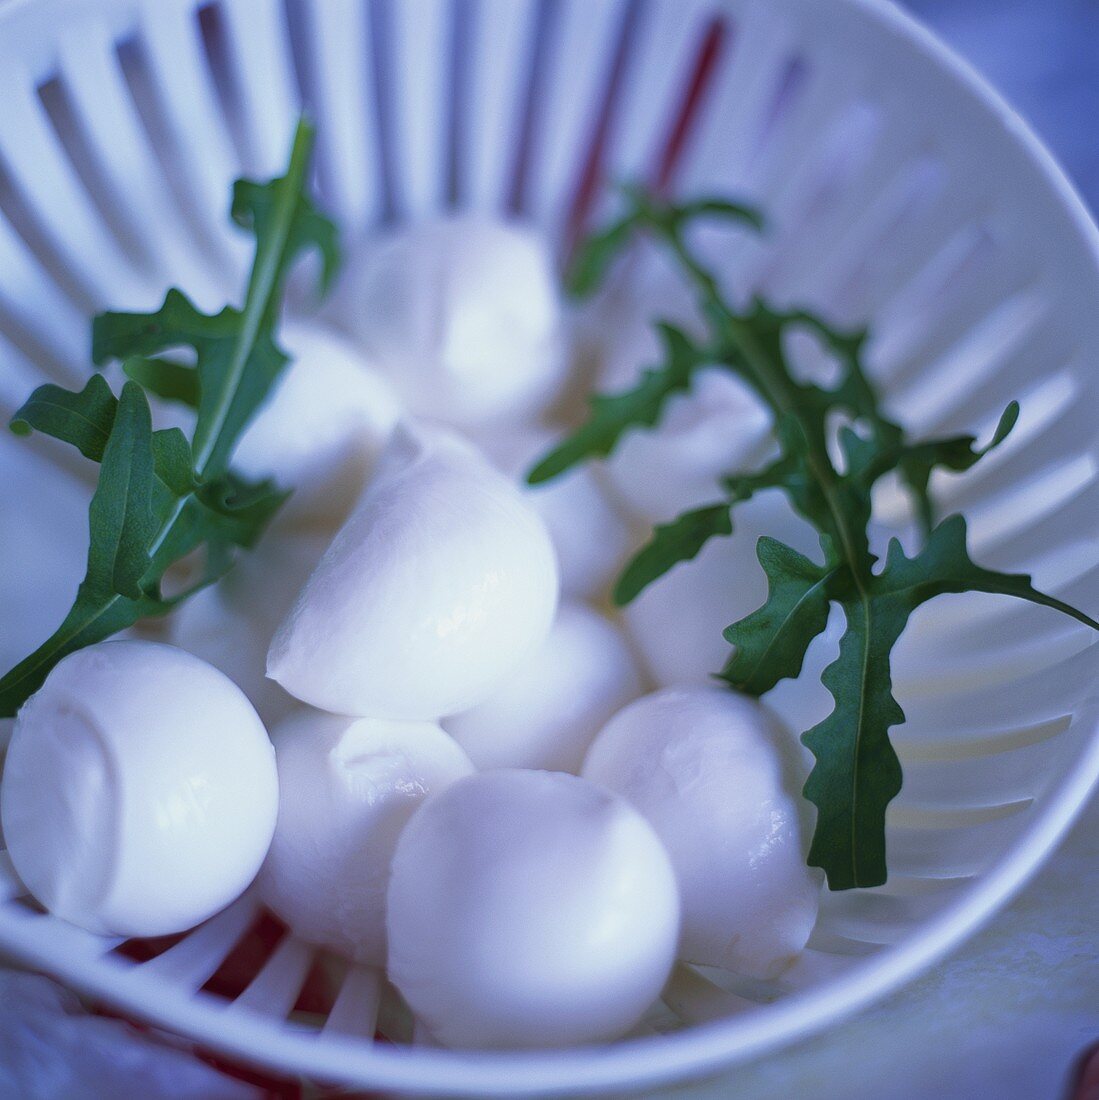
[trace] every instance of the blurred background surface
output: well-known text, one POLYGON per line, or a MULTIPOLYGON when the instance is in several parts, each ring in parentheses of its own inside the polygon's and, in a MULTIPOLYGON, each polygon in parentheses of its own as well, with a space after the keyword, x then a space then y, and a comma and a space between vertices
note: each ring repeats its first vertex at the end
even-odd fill
POLYGON ((1094 211, 1099 209, 1099 0, 902 0, 904 5, 979 69, 1031 124, 1062 163, 1094 211))

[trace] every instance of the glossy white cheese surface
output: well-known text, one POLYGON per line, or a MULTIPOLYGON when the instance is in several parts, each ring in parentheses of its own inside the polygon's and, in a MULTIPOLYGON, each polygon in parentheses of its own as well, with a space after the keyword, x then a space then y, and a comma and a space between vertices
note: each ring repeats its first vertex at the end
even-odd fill
POLYGON ((352 516, 336 536, 272 641, 267 673, 298 699, 334 713, 409 719, 434 719, 483 702, 543 640, 553 620, 558 590, 556 562, 545 524, 512 484, 469 445, 444 432, 426 433, 398 427, 378 471, 352 516))
POLYGON ((345 718, 305 709, 287 718, 271 732, 278 764, 280 795, 278 820, 272 844, 257 884, 261 898, 302 938, 374 966, 385 965, 385 905, 390 863, 400 832, 415 809, 427 798, 474 769, 465 754, 436 724, 345 718))
POLYGON ((281 489, 294 490, 275 520, 279 525, 306 524, 332 528, 342 522, 362 492, 366 479, 402 411, 398 397, 387 379, 346 341, 319 324, 288 324, 280 330, 279 340, 293 360, 239 442, 233 457, 233 468, 256 481, 271 477, 281 489))
POLYGON ((590 742, 613 714, 642 691, 642 681, 634 659, 619 629, 602 615, 578 602, 564 602, 546 640, 485 703, 444 721, 445 728, 456 738, 479 769, 514 767, 578 772, 590 742))
POLYGON ((101 642, 64 658, 19 712, 6 760, 0 796, 4 836, 17 873, 37 900, 54 914, 94 932, 122 936, 155 936, 189 929, 230 903, 249 885, 264 858, 274 829, 278 798, 275 755, 263 726, 244 694, 218 670, 182 650, 150 641, 101 642))
POLYGON ((352 262, 337 294, 336 312, 387 374, 413 413, 457 424, 526 415, 544 403, 563 378, 566 350, 556 278, 548 243, 532 229, 473 213, 426 221, 397 231, 367 246, 358 262, 352 262))
POLYGON ((389 976, 429 1032, 443 1044, 458 1047, 553 1047, 610 1040, 631 1029, 659 993, 672 966, 678 934, 678 903, 674 876, 665 851, 644 819, 619 798, 578 778, 558 773, 502 770, 467 777, 425 803, 412 818, 398 842, 389 890, 389 976))
POLYGON ((683 925, 681 954, 687 961, 725 968, 759 978, 775 977, 790 965, 805 945, 816 919, 820 889, 819 874, 804 863, 808 845, 796 802, 802 781, 793 737, 759 702, 722 687, 695 686, 663 690, 631 703, 607 724, 590 749, 581 774, 621 795, 647 818, 665 845, 675 867, 682 903, 683 925))

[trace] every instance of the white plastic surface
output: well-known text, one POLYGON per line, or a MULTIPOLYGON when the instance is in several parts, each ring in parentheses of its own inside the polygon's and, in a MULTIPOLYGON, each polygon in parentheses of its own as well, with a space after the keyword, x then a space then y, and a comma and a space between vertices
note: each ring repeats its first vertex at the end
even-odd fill
MULTIPOLYGON (((590 205, 597 218, 614 209, 612 193, 581 181, 667 176, 682 194, 734 191, 766 207, 772 231, 723 257, 729 279, 873 328, 872 367, 891 404, 917 432, 990 428, 1008 399, 1022 400, 1019 432, 971 475, 939 485, 942 504, 968 510, 974 555, 994 567, 1032 569, 1039 585, 1094 612, 1099 606, 1099 485, 1095 410, 1099 355, 1099 236, 1073 191, 1027 129, 974 75, 890 5, 873 0, 416 0, 220 0, 200 7, 193 0, 10 0, 0 12, 0 415, 8 414, 38 379, 75 383, 87 376, 87 316, 103 306, 151 307, 171 280, 209 307, 236 292, 245 250, 224 219, 230 179, 280 170, 296 110, 304 104, 318 117, 320 195, 353 234, 405 214, 457 207, 524 213, 564 240, 590 205), (672 141, 694 73, 705 86, 682 142, 672 141)), ((1099 775, 1095 646, 1085 630, 1047 610, 1002 599, 955 599, 927 605, 898 648, 898 690, 909 721, 894 733, 907 781, 888 818, 893 877, 878 890, 827 896, 806 956, 775 984, 744 984, 731 975, 681 969, 645 1028, 623 1043, 556 1053, 460 1054, 412 1044, 413 1030, 378 974, 349 970, 328 1018, 289 1016, 312 954, 288 939, 234 1004, 201 990, 255 915, 247 898, 148 962, 134 963, 108 943, 36 912, 0 855, 0 947, 122 1010, 254 1063, 375 1090, 490 1096, 623 1090, 715 1070, 821 1028, 917 974, 991 916, 1059 839, 1099 775), (396 1044, 371 1042, 376 1023, 396 1044)), ((58 449, 35 442, 45 454, 79 471, 58 449)))

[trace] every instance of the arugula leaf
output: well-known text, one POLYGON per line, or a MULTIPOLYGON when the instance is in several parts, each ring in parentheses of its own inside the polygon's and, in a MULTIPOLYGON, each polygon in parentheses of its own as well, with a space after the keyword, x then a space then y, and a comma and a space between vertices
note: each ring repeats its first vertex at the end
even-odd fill
POLYGON ((627 429, 656 425, 667 398, 689 389, 694 372, 708 361, 706 352, 696 347, 682 330, 670 324, 661 323, 656 326, 664 348, 664 364, 644 372, 640 383, 632 389, 615 395, 593 397, 590 402, 591 412, 587 423, 534 467, 528 475, 528 483, 533 485, 552 479, 587 458, 609 455, 627 429))
POLYGON ((141 581, 150 564, 148 549, 159 527, 152 505, 153 477, 151 411, 143 392, 136 383, 128 382, 122 389, 110 437, 104 449, 100 472, 104 491, 95 493, 90 509, 91 547, 94 555, 89 557, 88 577, 90 581, 100 580, 106 597, 116 594, 136 599, 143 595, 141 581))
MULTIPOLYGON (((198 472, 211 477, 226 471, 234 443, 290 360, 276 347, 270 329, 249 328, 243 312, 228 306, 214 316, 202 313, 178 289, 169 290, 161 307, 153 313, 104 313, 93 322, 92 356, 95 363, 144 357, 184 346, 193 348, 197 357, 196 367, 199 396, 193 446, 198 472)), ((271 288, 276 294, 281 288, 276 284, 271 288)))
POLYGON ((864 598, 841 603, 849 623, 840 643, 839 658, 825 669, 820 679, 837 703, 830 716, 801 737, 817 760, 802 794, 817 807, 817 819, 808 859, 809 865, 824 868, 831 890, 878 885, 886 881, 885 813, 889 802, 900 792, 902 784, 901 766, 887 734, 889 729, 904 722, 904 713, 892 695, 889 655, 906 622, 907 614, 894 603, 864 598))
POLYGON ((168 401, 175 402, 197 410, 199 402, 199 378, 197 369, 165 358, 138 356, 127 357, 123 362, 123 370, 126 376, 138 383, 149 393, 168 401))
POLYGON ((711 537, 732 535, 731 504, 723 502, 684 513, 671 523, 656 527, 651 540, 631 561, 619 579, 614 591, 614 601, 620 605, 628 604, 649 584, 679 562, 694 559, 711 537))
POLYGON ((217 537, 228 538, 233 545, 249 548, 253 546, 277 511, 290 495, 289 491, 279 489, 272 481, 249 482, 230 472, 226 477, 198 488, 197 498, 210 514, 206 519, 211 528, 206 541, 217 537))
POLYGON ((100 375, 93 375, 82 391, 73 392, 52 384, 46 384, 36 389, 10 422, 10 429, 18 435, 28 435, 34 430, 72 444, 87 458, 99 463, 110 436, 118 403, 105 380, 100 375))
POLYGON ((732 509, 735 504, 746 501, 761 490, 783 486, 792 491, 795 484, 796 472, 785 456, 757 473, 726 476, 722 481, 728 495, 726 500, 705 506, 683 514, 670 523, 656 527, 650 540, 631 560, 616 585, 612 599, 617 606, 624 606, 637 597, 643 590, 677 564, 695 558, 711 538, 733 535, 732 509))
POLYGON ((650 217, 654 212, 657 217, 670 214, 672 221, 684 224, 699 217, 720 218, 743 224, 759 233, 765 229, 765 220, 761 212, 754 207, 719 197, 712 197, 688 201, 673 207, 650 206, 650 217))
POLYGON ((768 597, 763 606, 724 631, 724 637, 736 648, 719 676, 732 686, 753 695, 760 695, 771 689, 782 679, 795 677, 800 673, 806 650, 813 639, 825 630, 831 601, 829 586, 836 576, 834 571, 818 565, 789 546, 764 535, 757 543, 757 556, 768 578, 768 597))
POLYGON ((720 479, 727 497, 661 526, 626 568, 615 590, 616 601, 626 603, 677 563, 695 557, 710 538, 732 535, 734 506, 764 488, 780 488, 819 535, 825 561, 820 566, 774 538, 761 538, 756 552, 768 578, 768 596, 763 606, 724 631, 734 649, 719 677, 734 688, 757 696, 801 672, 808 645, 824 630, 832 605, 842 608, 847 622, 838 657, 821 676, 836 701, 832 715, 802 736, 817 760, 803 792, 817 807, 817 824, 808 862, 825 869, 831 889, 878 885, 886 880, 884 812, 902 785, 900 766, 888 732, 905 718, 892 694, 890 656, 914 608, 941 594, 976 590, 1009 595, 1053 608, 1098 631, 1099 621, 1035 589, 1028 576, 987 570, 969 559, 963 517, 953 516, 935 526, 929 487, 934 468, 965 472, 1006 439, 1018 419, 1018 404, 1008 405, 989 443, 979 448, 971 435, 915 442, 883 412, 863 366, 867 330, 840 331, 807 310, 778 311, 758 296, 742 311, 725 301, 716 278, 691 251, 684 234, 692 219, 716 214, 757 225, 749 209, 710 199, 670 206, 633 191, 632 210, 579 252, 579 289, 592 293, 636 231, 649 232, 666 246, 696 290, 708 331, 698 341, 677 330, 674 344, 666 341, 665 363, 646 372, 637 388, 616 397, 592 397, 590 419, 532 470, 528 480, 545 480, 592 456, 609 454, 626 431, 657 426, 668 397, 689 387, 693 370, 703 363, 731 371, 752 387, 773 414, 779 457, 763 471, 720 479), (905 481, 926 535, 923 550, 910 559, 894 540, 880 573, 868 538, 874 483, 893 470, 905 481), (831 388, 798 381, 787 358, 787 335, 798 328, 810 330, 839 361, 839 381, 831 388), (843 461, 835 462, 829 445, 830 419, 838 413, 854 422, 837 436, 843 461))
POLYGON ((979 460, 998 447, 1008 436, 1017 422, 1020 409, 1018 402, 1012 401, 1005 410, 989 443, 977 449, 975 437, 967 435, 928 441, 900 447, 897 465, 915 494, 920 519, 926 533, 930 532, 934 517, 929 491, 931 472, 937 467, 959 473, 970 470, 979 460))
POLYGON ((567 288, 574 297, 583 298, 594 292, 606 277, 609 268, 622 252, 631 239, 635 230, 634 218, 628 217, 613 224, 603 231, 587 238, 572 263, 567 279, 567 288))
POLYGON ((818 808, 818 818, 809 863, 826 869, 833 890, 884 882, 887 877, 884 826, 886 804, 901 790, 901 766, 889 742, 888 729, 905 721, 903 710, 892 696, 889 655, 914 609, 941 594, 977 591, 1010 595, 1059 610, 1091 628, 1099 630, 1098 622, 1068 605, 1035 589, 1028 575, 998 573, 974 564, 967 551, 965 518, 954 514, 933 529, 922 552, 910 559, 897 540, 891 540, 883 573, 873 578, 867 591, 853 592, 839 601, 848 621, 837 660, 823 672, 822 681, 836 699, 835 711, 802 737, 818 761, 803 792, 818 808))
POLYGON ((758 209, 718 197, 705 197, 675 206, 654 202, 643 188, 628 186, 621 189, 628 206, 626 214, 603 230, 590 235, 583 241, 572 262, 566 279, 569 292, 579 299, 593 294, 607 277, 609 270, 638 230, 654 230, 660 233, 676 232, 688 223, 702 217, 726 220, 744 225, 758 232, 764 229, 764 220, 758 209))
POLYGON ((0 716, 11 716, 65 655, 108 637, 147 616, 163 614, 231 567, 237 548, 251 548, 288 494, 268 482, 252 483, 232 473, 228 464, 236 443, 289 361, 274 341, 284 285, 294 259, 313 246, 323 254, 322 287, 327 283, 338 257, 334 230, 303 194, 314 132, 304 121, 298 127, 286 175, 264 184, 239 181, 233 193, 233 218, 256 235, 256 251, 242 309, 227 307, 215 315, 202 314, 179 290, 169 290, 161 308, 151 313, 106 313, 93 322, 93 360, 98 364, 117 357, 130 377, 117 399, 101 375, 94 375, 79 393, 48 384, 36 390, 11 422, 21 435, 36 429, 75 446, 88 458, 100 463, 98 483, 89 508, 88 565, 73 606, 58 630, 36 651, 0 679, 0 716), (154 394, 195 405, 197 412, 193 442, 178 429, 153 431, 149 402, 141 382, 154 394), (200 548, 204 551, 205 567, 189 589, 168 598, 161 589, 168 568, 200 548), (179 347, 193 348, 197 365, 189 367, 155 356, 179 347))
MULTIPOLYGON (((52 638, 0 680, 0 714, 11 717, 20 704, 41 685, 51 667, 66 655, 129 626, 139 618, 159 611, 159 599, 143 587, 142 581, 150 565, 149 548, 157 527, 154 503, 151 413, 143 391, 134 383, 127 383, 111 411, 109 436, 101 451, 99 481, 89 507, 90 543, 85 577, 79 586, 74 605, 52 638)), ((41 404, 33 399, 16 415, 29 423, 39 419, 41 404)), ((83 393, 93 392, 87 407, 103 393, 90 383, 83 393)))
MULTIPOLYGON (((235 222, 256 232, 257 247, 243 309, 227 307, 215 315, 202 314, 180 290, 170 289, 160 309, 152 313, 104 313, 93 322, 92 358, 98 365, 110 360, 152 356, 175 348, 190 347, 195 351, 198 389, 197 419, 193 443, 196 469, 201 476, 214 477, 226 471, 234 446, 290 360, 275 344, 274 333, 284 283, 291 264, 305 249, 316 248, 322 256, 321 290, 325 288, 339 259, 334 227, 317 212, 303 191, 312 138, 312 129, 302 123, 296 136, 287 175, 262 184, 239 180, 234 188, 232 211, 235 222)), ((164 378, 164 366, 160 366, 157 377, 164 378)))
POLYGON ((1035 588, 1029 575, 1004 573, 987 569, 973 562, 967 550, 967 525, 963 516, 955 514, 942 521, 932 532, 921 552, 915 558, 908 558, 897 539, 890 540, 883 571, 874 578, 872 593, 877 598, 904 601, 914 607, 938 595, 971 591, 1008 595, 1054 609, 1095 630, 1099 630, 1099 621, 1066 603, 1035 588))
MULTIPOLYGON (((234 184, 230 215, 238 226, 254 233, 260 243, 255 265, 259 268, 267 267, 271 281, 281 279, 284 273, 283 250, 293 256, 315 247, 321 258, 318 291, 322 296, 327 292, 343 258, 335 225, 315 208, 303 187, 281 188, 287 177, 263 184, 244 179, 237 180, 234 184)), ((299 129, 298 142, 312 144, 312 132, 299 129)), ((266 299, 277 310, 277 300, 268 290, 266 299)), ((263 287, 262 278, 257 282, 263 287)))

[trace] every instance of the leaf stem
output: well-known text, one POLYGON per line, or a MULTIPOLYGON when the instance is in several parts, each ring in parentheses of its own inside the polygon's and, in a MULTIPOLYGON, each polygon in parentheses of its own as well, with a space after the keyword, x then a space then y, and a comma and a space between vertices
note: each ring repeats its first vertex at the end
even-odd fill
POLYGON ((770 370, 766 354, 758 347, 750 317, 731 311, 721 293, 717 279, 694 255, 684 241, 682 231, 674 221, 650 218, 650 222, 666 239, 680 263, 699 289, 707 316, 721 318, 742 357, 741 361, 726 363, 743 374, 746 366, 749 379, 775 415, 796 423, 803 440, 807 462, 828 509, 834 534, 860 594, 868 600, 869 596, 862 582, 862 571, 871 568, 859 546, 861 540, 852 529, 852 520, 837 493, 838 476, 824 444, 810 425, 796 387, 791 385, 781 371, 770 370))
MULTIPOLYGON (((716 278, 693 254, 684 241, 682 231, 674 221, 665 220, 657 225, 689 277, 694 281, 702 297, 706 316, 720 318, 740 355, 738 361, 725 361, 749 379, 777 417, 796 425, 803 442, 803 454, 827 508, 831 526, 855 592, 855 600, 843 601, 846 614, 856 605, 863 620, 858 715, 853 737, 850 828, 851 882, 860 885, 865 877, 860 873, 858 834, 861 820, 859 812, 861 745, 863 739, 870 672, 872 615, 871 596, 867 582, 873 566, 864 534, 857 534, 852 516, 839 497, 838 476, 822 435, 810 424, 797 387, 783 371, 772 369, 767 354, 759 345, 751 317, 731 311, 723 298, 716 278)), ((827 577, 831 581, 839 572, 834 568, 827 577)), ((855 384, 865 383, 860 374, 855 384)), ((874 423, 875 431, 880 433, 879 423, 874 423)))
MULTIPOLYGON (((40 422, 33 425, 81 447, 83 453, 102 462, 99 483, 91 507, 91 544, 87 574, 78 591, 75 603, 55 633, 0 679, 0 716, 11 716, 60 659, 77 649, 106 638, 143 617, 165 613, 213 576, 174 598, 163 599, 159 588, 164 569, 204 539, 195 539, 188 514, 203 488, 223 475, 239 426, 233 423, 234 405, 242 389, 247 390, 247 375, 261 338, 273 326, 288 262, 303 236, 295 222, 303 208, 304 185, 314 139, 313 129, 303 118, 298 124, 286 174, 270 183, 273 194, 268 217, 255 227, 257 244, 243 306, 223 372, 217 377, 216 397, 199 415, 193 446, 186 452, 186 475, 163 484, 172 497, 156 520, 149 511, 149 484, 156 474, 151 434, 147 427, 139 456, 132 439, 120 458, 118 475, 113 483, 104 471, 114 437, 113 427, 98 455, 98 438, 87 427, 99 428, 98 422, 82 423, 79 441, 53 424, 47 429, 40 422), (103 570, 96 569, 96 507, 111 509, 98 528, 101 538, 113 538, 103 570), (131 482, 141 499, 128 500, 131 482)), ((136 393, 148 420, 148 402, 139 384, 129 380, 124 388, 120 409, 136 393)), ((81 411, 71 400, 58 407, 72 419, 81 411)), ((143 330, 136 330, 137 340, 147 336, 148 317, 143 330)), ((37 391, 42 406, 49 396, 37 391)))
POLYGON ((231 407, 271 302, 277 291, 282 269, 282 259, 288 243, 314 141, 314 128, 304 119, 300 119, 296 130, 287 174, 277 183, 277 195, 273 208, 271 231, 260 238, 250 275, 240 326, 218 398, 202 428, 195 433, 195 465, 200 478, 207 475, 218 452, 231 407))
MULTIPOLYGON (((693 291, 707 332, 669 350, 661 367, 646 371, 646 385, 615 396, 593 398, 590 421, 550 455, 552 475, 584 457, 606 454, 629 427, 655 425, 666 399, 689 383, 694 367, 715 363, 740 377, 772 412, 780 457, 765 470, 723 477, 724 499, 659 526, 622 575, 615 598, 628 599, 678 563, 695 557, 708 539, 732 533, 732 507, 764 488, 778 487, 818 533, 825 561, 821 566, 776 539, 760 538, 756 554, 769 582, 766 603, 724 631, 734 651, 718 678, 757 697, 801 672, 810 643, 823 632, 836 603, 847 619, 837 656, 820 674, 835 703, 831 714, 801 736, 816 760, 802 793, 819 811, 808 863, 825 869, 831 889, 879 885, 887 880, 885 812, 904 782, 900 763, 888 732, 906 719, 892 692, 891 653, 915 608, 938 595, 968 591, 998 592, 1057 609, 1098 630, 1099 622, 1034 588, 1029 576, 985 570, 968 556, 965 520, 957 514, 934 524, 928 483, 935 468, 965 472, 1007 437, 1019 416, 1017 403, 1008 404, 989 443, 979 448, 973 436, 956 436, 910 443, 902 426, 885 415, 862 364, 867 330, 842 332, 806 310, 776 310, 758 296, 745 308, 725 301, 717 276, 689 246, 685 233, 693 215, 709 210, 709 204, 672 205, 632 192, 632 209, 581 253, 582 286, 590 293, 635 229, 651 233, 670 253, 693 291), (870 546, 874 482, 894 469, 906 485, 926 530, 923 549, 910 559, 895 538, 879 571, 870 546), (784 338, 792 326, 807 328, 840 363, 840 380, 834 386, 802 381, 794 374, 784 338), (844 462, 832 458, 830 415, 837 411, 855 420, 837 434, 844 462)), ((720 211, 742 222, 750 219, 735 204, 717 204, 720 211)))

